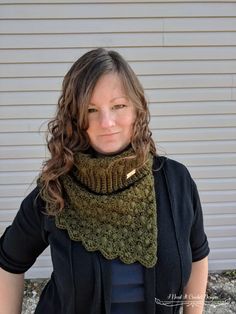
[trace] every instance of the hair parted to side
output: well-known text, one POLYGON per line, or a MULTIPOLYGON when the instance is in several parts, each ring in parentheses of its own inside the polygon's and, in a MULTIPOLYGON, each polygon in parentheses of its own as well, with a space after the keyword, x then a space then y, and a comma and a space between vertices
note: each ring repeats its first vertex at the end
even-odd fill
POLYGON ((105 74, 112 73, 118 74, 123 84, 124 89, 130 99, 133 103, 136 109, 136 120, 133 127, 133 134, 131 140, 132 147, 141 164, 145 162, 149 152, 155 156, 156 150, 154 142, 151 136, 152 134, 149 128, 150 115, 143 88, 133 70, 120 54, 115 51, 99 48, 90 51, 81 56, 72 66, 64 78, 62 86, 62 92, 58 102, 57 110, 55 118, 48 123, 46 139, 47 144, 51 157, 43 163, 42 171, 40 176, 41 192, 47 196, 47 202, 52 203, 56 211, 48 213, 54 215, 65 207, 62 192, 62 187, 58 177, 67 173, 72 169, 74 162, 74 153, 79 151, 84 152, 90 147, 89 142, 89 138, 86 131, 88 128, 88 106, 95 86, 101 76, 105 74))

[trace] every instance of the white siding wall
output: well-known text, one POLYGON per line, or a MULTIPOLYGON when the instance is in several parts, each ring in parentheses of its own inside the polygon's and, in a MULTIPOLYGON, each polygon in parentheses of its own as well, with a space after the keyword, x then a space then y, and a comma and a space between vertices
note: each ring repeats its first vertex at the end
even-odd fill
MULTIPOLYGON (((152 116, 151 125, 159 152, 184 163, 188 168, 197 182, 203 207, 206 231, 208 235, 211 248, 210 261, 210 271, 235 268, 236 262, 236 119, 236 1, 170 1, 103 1, 64 1, 60 0, 50 1, 42 0, 34 1, 0 0, 0 172, 0 235, 11 222, 23 198, 33 189, 34 185, 30 185, 37 174, 46 155, 44 133, 39 131, 40 125, 53 116, 63 76, 75 60, 88 50, 100 46, 117 50, 128 60, 138 75, 145 88, 149 100, 152 116)), ((52 269, 48 249, 38 259, 33 268, 27 273, 27 277, 47 277, 52 269)), ((40 130, 45 132, 45 123, 40 130)))

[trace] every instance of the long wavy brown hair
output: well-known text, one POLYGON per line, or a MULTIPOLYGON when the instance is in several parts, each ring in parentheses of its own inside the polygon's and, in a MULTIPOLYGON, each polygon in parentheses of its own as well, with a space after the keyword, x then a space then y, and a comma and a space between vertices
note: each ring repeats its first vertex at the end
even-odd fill
POLYGON ((62 92, 58 102, 57 110, 55 118, 48 123, 46 137, 47 146, 51 157, 44 162, 40 176, 41 193, 47 196, 47 201, 53 205, 54 211, 49 213, 53 215, 62 210, 64 206, 62 187, 59 180, 59 177, 66 174, 72 169, 74 162, 74 153, 79 151, 84 152, 90 147, 89 138, 86 131, 88 128, 88 106, 95 86, 101 76, 110 73, 115 73, 119 75, 126 93, 135 106, 136 110, 136 120, 133 127, 133 134, 131 140, 131 144, 135 154, 142 165, 146 160, 149 152, 156 156, 156 148, 149 129, 150 114, 148 108, 143 88, 134 72, 127 62, 118 52, 101 48, 90 51, 81 56, 72 66, 64 78, 62 86, 62 92))

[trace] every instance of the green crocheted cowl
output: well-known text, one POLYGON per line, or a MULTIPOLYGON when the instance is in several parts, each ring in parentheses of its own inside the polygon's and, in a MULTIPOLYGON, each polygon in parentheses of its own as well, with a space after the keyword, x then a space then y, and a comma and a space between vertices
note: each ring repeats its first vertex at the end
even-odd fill
POLYGON ((105 258, 109 259, 119 258, 125 263, 129 264, 137 261, 147 267, 152 267, 156 264, 157 258, 157 228, 156 205, 154 187, 154 180, 152 172, 152 164, 153 158, 150 153, 149 159, 142 167, 137 169, 138 159, 122 159, 132 155, 134 150, 130 149, 116 156, 96 156, 79 152, 74 155, 74 166, 72 170, 69 174, 61 176, 60 181, 63 187, 64 193, 65 206, 63 210, 55 216, 56 227, 67 230, 70 238, 75 241, 81 241, 84 247, 89 251, 100 251, 105 258))

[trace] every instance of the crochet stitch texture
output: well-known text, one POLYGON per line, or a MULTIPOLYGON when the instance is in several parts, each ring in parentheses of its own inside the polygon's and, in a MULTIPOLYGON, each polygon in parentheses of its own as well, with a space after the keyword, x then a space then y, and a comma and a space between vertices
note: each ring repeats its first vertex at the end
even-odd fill
POLYGON ((127 179, 128 174, 137 167, 138 159, 122 159, 133 155, 132 149, 115 156, 94 156, 80 152, 75 154, 74 158, 75 162, 72 171, 68 174, 60 177, 60 181, 65 192, 65 206, 62 212, 58 213, 55 217, 56 227, 67 230, 70 238, 75 241, 81 241, 84 247, 89 251, 94 251, 98 250, 108 259, 120 258, 125 263, 129 264, 137 261, 147 267, 152 267, 156 264, 157 258, 157 236, 156 207, 154 187, 154 181, 152 173, 152 156, 150 155, 146 163, 127 179))

